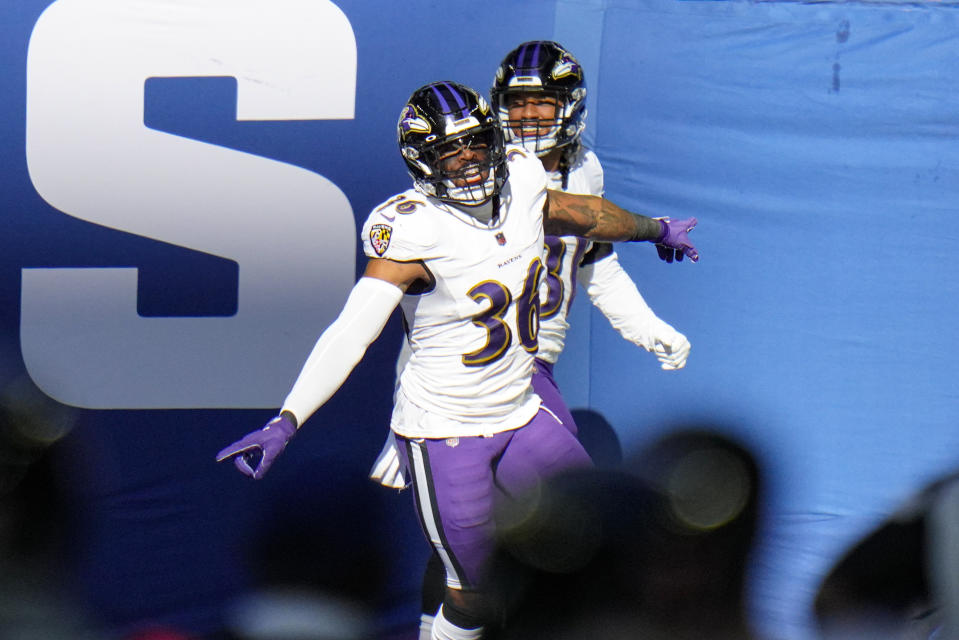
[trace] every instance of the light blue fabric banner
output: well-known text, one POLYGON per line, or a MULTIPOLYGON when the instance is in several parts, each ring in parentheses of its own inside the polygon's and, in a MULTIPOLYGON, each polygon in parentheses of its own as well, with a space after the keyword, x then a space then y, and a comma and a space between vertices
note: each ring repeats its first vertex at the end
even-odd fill
POLYGON ((650 247, 622 248, 623 261, 658 314, 690 337, 693 347, 687 370, 674 374, 659 372, 653 359, 624 343, 595 311, 588 340, 590 404, 610 419, 626 447, 637 446, 679 419, 718 420, 756 448, 768 466, 767 530, 754 567, 751 598, 755 622, 770 638, 810 638, 810 606, 818 583, 843 551, 927 481, 959 465, 959 405, 954 383, 959 370, 955 337, 959 275, 954 258, 959 240, 953 221, 959 211, 959 64, 959 16, 954 8, 937 4, 713 2, 663 0, 631 1, 559 3, 557 32, 574 38, 576 22, 597 28, 582 16, 601 13, 600 51, 590 77, 595 148, 606 167, 607 194, 615 201, 651 215, 698 216, 701 226, 692 234, 703 258, 699 264, 658 265, 650 247))

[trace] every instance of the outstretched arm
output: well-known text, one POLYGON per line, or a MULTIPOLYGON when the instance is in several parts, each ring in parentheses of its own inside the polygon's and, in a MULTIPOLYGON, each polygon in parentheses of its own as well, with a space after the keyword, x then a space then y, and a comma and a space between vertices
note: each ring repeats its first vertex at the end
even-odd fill
POLYGON ((232 457, 240 472, 255 478, 262 477, 301 425, 336 392, 362 358, 370 344, 377 338, 409 285, 427 273, 419 263, 402 263, 375 258, 368 265, 363 277, 357 282, 339 316, 320 336, 283 404, 280 414, 264 427, 220 451, 217 456, 218 462, 232 457))
POLYGON ((686 337, 656 315, 646 302, 633 281, 620 264, 610 244, 598 243, 586 258, 590 261, 580 267, 577 279, 585 288, 593 304, 605 315, 612 325, 624 338, 656 355, 663 370, 673 370, 683 368, 689 355, 690 345, 686 337))
POLYGON ((608 241, 647 241, 657 243, 680 251, 694 261, 698 261, 698 253, 687 237, 698 221, 694 218, 676 221, 652 218, 627 211, 607 199, 597 196, 571 194, 555 190, 548 190, 544 213, 544 230, 550 235, 573 235, 593 240, 608 241))

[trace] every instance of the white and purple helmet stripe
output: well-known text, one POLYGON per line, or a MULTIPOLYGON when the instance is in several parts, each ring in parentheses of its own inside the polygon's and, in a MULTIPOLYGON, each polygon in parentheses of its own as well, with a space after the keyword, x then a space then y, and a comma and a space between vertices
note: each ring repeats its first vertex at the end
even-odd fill
POLYGON ((532 42, 522 45, 517 56, 517 70, 524 69, 522 70, 530 69, 534 70, 538 69, 540 62, 540 58, 542 47, 539 42, 532 42))
POLYGON ((434 83, 431 88, 436 96, 444 114, 453 114, 455 110, 451 105, 451 102, 456 102, 456 107, 459 111, 457 118, 467 118, 470 114, 470 108, 468 103, 458 89, 447 82, 434 83))

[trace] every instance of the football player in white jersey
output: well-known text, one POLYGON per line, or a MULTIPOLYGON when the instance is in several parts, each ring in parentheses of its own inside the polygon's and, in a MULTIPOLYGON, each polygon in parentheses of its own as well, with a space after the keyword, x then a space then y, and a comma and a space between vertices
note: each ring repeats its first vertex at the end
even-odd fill
MULTIPOLYGON (((619 262, 611 243, 589 241, 575 236, 545 236, 544 272, 541 287, 540 323, 532 386, 543 403, 576 435, 576 423, 554 379, 553 368, 563 350, 569 325, 567 317, 579 282, 592 302, 626 339, 656 355, 664 371, 683 369, 690 351, 689 340, 653 312, 619 262)), ((586 118, 586 85, 582 69, 576 58, 555 41, 531 41, 520 44, 506 55, 496 72, 491 93, 492 106, 501 123, 507 143, 517 145, 539 158, 548 175, 549 188, 577 194, 604 195, 604 173, 597 156, 580 141, 586 118)), ((432 621, 442 601, 443 566, 434 553, 424 575, 419 640, 428 640, 432 621)), ((391 435, 371 471, 371 477, 388 487, 401 488, 407 482, 391 435)), ((660 247, 660 256, 672 262, 672 251, 660 247)), ((402 369, 408 349, 402 349, 397 371, 402 369)))
POLYGON ((548 190, 546 174, 537 158, 520 147, 506 147, 501 130, 486 100, 470 88, 447 80, 424 86, 412 94, 397 123, 400 149, 415 186, 376 207, 362 228, 364 251, 370 260, 339 315, 319 338, 275 419, 219 452, 216 460, 232 459, 239 472, 261 479, 301 425, 335 393, 400 304, 407 325, 411 356, 401 374, 391 421, 405 468, 409 469, 422 528, 447 569, 446 595, 430 632, 434 640, 480 639, 486 615, 482 570, 492 550, 492 510, 495 491, 516 495, 551 474, 592 464, 579 442, 540 402, 531 385, 537 331, 544 232, 609 241, 652 241, 683 251, 692 261, 699 258, 687 235, 697 220, 659 220, 627 212, 605 199, 548 190))
MULTIPOLYGON (((596 155, 580 142, 586 116, 586 86, 582 69, 577 60, 559 44, 551 41, 532 41, 521 44, 506 56, 497 70, 491 92, 492 105, 502 123, 506 142, 522 146, 540 159, 549 176, 549 188, 579 194, 604 195, 603 169, 596 155)), ((591 301, 626 339, 656 355, 665 371, 684 368, 690 349, 687 338, 655 315, 620 264, 611 244, 586 240, 576 237, 547 235, 539 340, 534 387, 550 408, 575 432, 575 424, 555 384, 552 369, 564 347, 568 326, 567 317, 578 283, 583 286, 591 301)), ((672 252, 660 251, 662 257, 672 259, 672 252)))

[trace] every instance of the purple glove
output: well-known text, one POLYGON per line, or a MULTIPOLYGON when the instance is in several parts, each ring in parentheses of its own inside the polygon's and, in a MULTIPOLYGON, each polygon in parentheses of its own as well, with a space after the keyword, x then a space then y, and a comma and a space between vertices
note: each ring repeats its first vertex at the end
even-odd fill
POLYGON ((697 218, 691 218, 680 220, 671 220, 667 218, 659 219, 662 229, 662 233, 656 241, 656 245, 659 257, 669 263, 675 261, 682 261, 684 255, 694 262, 698 262, 699 256, 697 250, 689 241, 688 234, 697 224, 697 218))
POLYGON ((284 412, 267 423, 263 428, 251 433, 220 451, 216 456, 217 463, 232 457, 235 465, 240 472, 255 479, 262 478, 269 469, 273 462, 283 451, 296 432, 297 428, 294 418, 288 412, 284 412))

